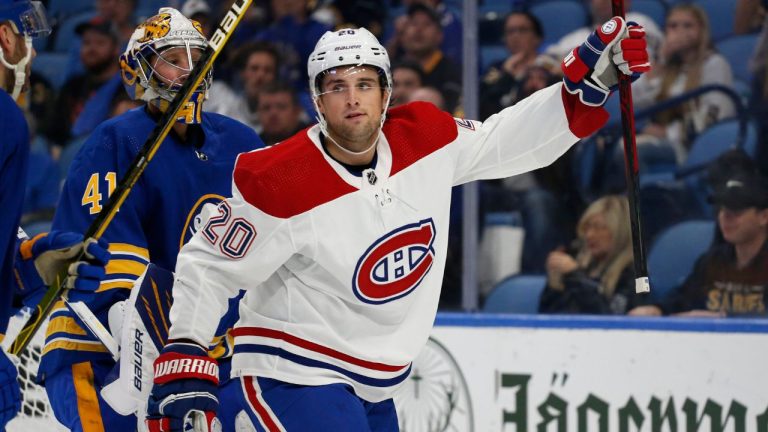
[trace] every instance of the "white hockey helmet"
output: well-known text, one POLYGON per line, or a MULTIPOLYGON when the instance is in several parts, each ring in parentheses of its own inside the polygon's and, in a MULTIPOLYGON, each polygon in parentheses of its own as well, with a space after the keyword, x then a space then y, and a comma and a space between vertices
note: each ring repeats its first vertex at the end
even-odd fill
POLYGON ((312 93, 312 97, 318 116, 318 121, 323 132, 327 135, 325 118, 320 112, 317 100, 321 96, 320 81, 324 72, 342 66, 361 66, 366 65, 375 67, 384 79, 384 87, 389 95, 385 104, 385 111, 382 115, 381 124, 383 125, 393 84, 388 53, 371 32, 364 28, 344 29, 336 31, 327 31, 319 40, 309 58, 308 65, 309 86, 312 93))
MULTIPOLYGON (((160 78, 155 66, 157 61, 163 61, 161 53, 172 48, 184 48, 190 69, 181 68, 186 74, 181 76, 186 78, 191 72, 193 63, 191 50, 196 49, 203 51, 208 48, 209 42, 203 34, 199 23, 184 16, 176 9, 165 7, 159 9, 158 14, 148 19, 139 25, 132 35, 125 51, 120 57, 120 65, 123 82, 129 95, 135 100, 142 100, 157 106, 163 112, 167 109, 184 82, 177 80, 169 84, 160 78)), ((203 104, 212 80, 212 72, 210 71, 180 113, 178 120, 187 123, 199 123, 203 104)))

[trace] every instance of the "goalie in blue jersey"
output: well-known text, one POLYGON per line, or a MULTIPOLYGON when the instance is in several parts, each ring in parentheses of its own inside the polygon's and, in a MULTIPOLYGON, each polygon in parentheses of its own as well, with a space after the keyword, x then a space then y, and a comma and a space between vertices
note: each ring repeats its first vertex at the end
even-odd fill
MULTIPOLYGON (((211 81, 210 73, 181 111, 169 134, 104 233, 111 255, 103 280, 95 291, 79 290, 70 292, 70 299, 82 300, 112 333, 116 334, 115 321, 109 318, 113 306, 127 299, 136 279, 142 275, 150 261, 159 268, 174 271, 178 251, 200 227, 202 208, 208 204, 217 204, 231 193, 231 175, 237 154, 263 147, 262 142, 252 129, 232 119, 202 110, 211 81)), ((208 46, 199 24, 171 8, 161 8, 158 13, 137 27, 120 59, 123 82, 130 95, 146 104, 101 124, 83 146, 72 163, 53 222, 53 229, 84 231, 105 206, 110 195, 130 167, 136 155, 208 46)), ((106 430, 112 432, 137 430, 134 414, 116 411, 99 393, 115 363, 105 346, 82 328, 71 311, 60 303, 52 312, 38 378, 44 382, 56 419, 73 431, 106 430)), ((226 356, 227 348, 216 351, 226 356)), ((217 339, 227 341, 221 334, 217 339)))

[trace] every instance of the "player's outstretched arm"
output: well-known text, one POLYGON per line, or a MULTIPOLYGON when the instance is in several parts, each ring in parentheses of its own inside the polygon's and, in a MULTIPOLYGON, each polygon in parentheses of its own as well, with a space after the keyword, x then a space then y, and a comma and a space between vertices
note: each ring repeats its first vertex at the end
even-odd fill
POLYGON ((19 385, 17 379, 17 371, 15 366, 6 353, 0 347, 0 430, 4 430, 6 424, 15 417, 20 410, 21 406, 21 397, 19 385))

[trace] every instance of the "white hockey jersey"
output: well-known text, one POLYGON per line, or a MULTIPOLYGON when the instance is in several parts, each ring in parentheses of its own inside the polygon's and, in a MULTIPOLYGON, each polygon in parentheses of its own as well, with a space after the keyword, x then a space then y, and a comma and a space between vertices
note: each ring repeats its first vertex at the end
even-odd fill
POLYGON ((240 155, 234 173, 233 197, 223 201, 201 231, 180 251, 173 293, 170 339, 191 339, 207 346, 230 298, 243 288, 248 290, 240 305, 240 320, 233 331, 235 340, 233 376, 254 375, 305 385, 348 383, 362 399, 374 402, 388 399, 409 374, 411 363, 426 341, 435 318, 446 256, 451 187, 475 180, 511 176, 551 164, 579 139, 571 132, 558 83, 491 117, 485 122, 456 119, 426 103, 413 103, 390 111, 378 144, 376 165, 358 178, 326 154, 319 141, 319 127, 315 126, 274 147, 240 155))

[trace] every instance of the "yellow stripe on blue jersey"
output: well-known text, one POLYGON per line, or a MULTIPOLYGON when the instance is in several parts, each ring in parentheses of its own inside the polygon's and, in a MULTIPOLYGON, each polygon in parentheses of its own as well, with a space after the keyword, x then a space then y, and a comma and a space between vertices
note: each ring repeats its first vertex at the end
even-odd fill
POLYGON ((95 292, 102 292, 117 288, 124 289, 131 289, 134 283, 134 279, 111 279, 113 280, 102 281, 99 287, 95 292))
POLYGON ((146 267, 146 263, 125 259, 116 259, 112 258, 108 263, 105 270, 107 275, 118 274, 123 274, 135 276, 137 278, 142 275, 146 267))
POLYGON ((72 365, 72 376, 74 384, 77 402, 78 414, 84 432, 105 432, 98 399, 93 383, 95 378, 93 370, 89 362, 83 362, 72 365))
POLYGON ((146 262, 150 260, 149 251, 145 248, 136 246, 131 244, 123 243, 111 243, 108 248, 110 252, 114 255, 123 255, 134 256, 142 261, 146 262))
POLYGON ((99 341, 80 341, 72 339, 66 339, 64 338, 58 339, 59 338, 48 341, 44 346, 43 355, 55 350, 61 349, 71 351, 87 352, 94 353, 109 353, 106 347, 99 341))
POLYGON ((47 330, 48 334, 52 335, 58 333, 63 333, 82 336, 87 335, 87 332, 83 329, 77 323, 74 318, 60 315, 50 319, 47 330))

